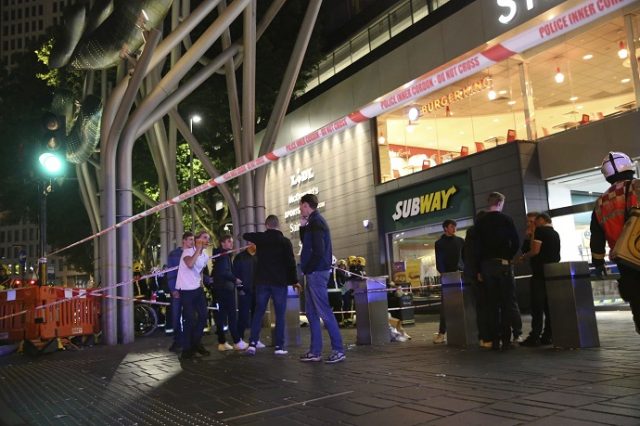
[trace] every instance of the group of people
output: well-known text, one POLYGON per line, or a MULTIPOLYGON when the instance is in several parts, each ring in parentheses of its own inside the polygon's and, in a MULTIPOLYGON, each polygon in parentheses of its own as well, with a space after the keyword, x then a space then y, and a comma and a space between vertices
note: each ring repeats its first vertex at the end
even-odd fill
MULTIPOLYGON (((247 355, 256 355, 258 349, 266 347, 259 341, 262 322, 269 300, 273 301, 275 321, 274 354, 286 356, 285 337, 285 315, 288 286, 301 290, 291 241, 279 230, 280 224, 277 216, 271 215, 265 219, 265 231, 244 233, 242 237, 248 244, 247 248, 232 259, 234 241, 231 235, 223 235, 220 239, 220 247, 213 251, 214 264, 211 285, 218 307, 215 317, 219 351, 233 350, 242 351, 247 355), (233 345, 227 343, 225 328, 229 331, 233 345), (248 342, 244 342, 244 333, 247 327, 250 331, 248 342)), ((346 359, 339 327, 329 303, 327 287, 332 267, 332 246, 329 225, 317 210, 318 200, 314 194, 307 194, 300 199, 302 252, 300 258, 300 268, 306 279, 305 296, 305 309, 311 332, 310 349, 299 358, 304 362, 322 362, 322 320, 329 334, 332 351, 325 359, 325 363, 337 363, 346 359)), ((169 350, 181 352, 181 359, 188 359, 198 355, 206 356, 210 353, 201 342, 208 315, 208 308, 203 283, 209 258, 205 250, 209 246, 210 235, 203 231, 195 235, 188 231, 183 235, 182 246, 169 254, 168 267, 178 266, 177 271, 168 272, 168 280, 172 303, 172 321, 174 332, 174 342, 169 350)))
MULTIPOLYGON (((560 237, 551 224, 551 219, 546 213, 528 213, 528 225, 525 240, 521 247, 517 230, 512 218, 502 212, 505 200, 504 194, 493 192, 488 196, 487 210, 478 213, 473 226, 467 230, 466 240, 456 236, 457 223, 450 219, 444 221, 442 225, 444 232, 435 244, 436 268, 440 274, 461 271, 465 282, 471 284, 476 301, 477 321, 480 347, 502 350, 511 349, 513 340, 525 346, 538 346, 542 344, 551 344, 551 330, 544 278, 544 264, 560 261, 560 237), (530 261, 533 274, 530 282, 532 329, 527 339, 521 340, 522 323, 516 295, 514 262, 530 261), (518 258, 514 257, 520 249, 523 254, 518 258)), ((441 305, 439 329, 433 339, 434 344, 445 342, 446 324, 443 301, 441 305)))
MULTIPOLYGON (((553 340, 545 278, 545 264, 560 262, 560 236, 553 228, 550 216, 545 213, 527 213, 527 233, 521 246, 513 219, 502 212, 505 196, 497 192, 488 195, 487 210, 477 213, 474 226, 468 229, 465 241, 456 235, 456 221, 446 220, 443 224, 444 234, 435 244, 437 270, 441 273, 462 271, 464 281, 471 284, 476 298, 477 320, 481 347, 503 350, 511 348, 514 340, 525 346, 537 346, 551 344, 553 340), (531 271, 530 290, 531 331, 525 339, 521 340, 522 326, 516 295, 514 263, 530 261, 531 271), (516 257, 518 250, 522 254, 516 257)), ((629 156, 621 152, 611 152, 603 159, 600 171, 611 186, 596 200, 590 223, 592 264, 597 276, 605 275, 605 245, 609 246, 609 259, 616 264, 620 275, 618 286, 620 295, 630 306, 636 331, 640 335, 640 258, 634 258, 632 253, 623 258, 617 250, 616 244, 621 237, 632 208, 640 208, 640 180, 634 178, 636 165, 629 156)), ((434 336, 434 343, 445 342, 446 324, 442 310, 439 329, 434 336)))

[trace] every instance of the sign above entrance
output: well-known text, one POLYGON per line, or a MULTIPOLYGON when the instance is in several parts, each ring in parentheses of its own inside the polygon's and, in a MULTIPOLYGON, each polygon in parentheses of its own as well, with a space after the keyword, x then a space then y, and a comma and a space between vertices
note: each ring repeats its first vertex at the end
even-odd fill
POLYGON ((378 201, 379 216, 383 220, 384 232, 391 232, 440 223, 446 219, 460 219, 474 216, 473 197, 468 171, 440 179, 429 181, 422 184, 403 189, 392 193, 381 195, 378 201))
POLYGON ((520 8, 525 8, 529 11, 533 9, 535 5, 536 1, 532 0, 496 0, 498 7, 502 8, 503 12, 498 18, 498 21, 503 24, 507 24, 511 22, 517 13, 520 8))

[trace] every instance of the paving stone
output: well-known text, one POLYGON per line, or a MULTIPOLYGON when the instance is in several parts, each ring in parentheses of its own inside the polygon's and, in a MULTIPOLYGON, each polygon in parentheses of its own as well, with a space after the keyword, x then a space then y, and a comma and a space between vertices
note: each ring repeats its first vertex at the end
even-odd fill
POLYGON ((454 398, 446 396, 438 396, 433 398, 421 400, 417 402, 422 405, 433 407, 453 412, 458 412, 470 410, 479 407, 483 406, 484 404, 473 401, 466 400, 458 398, 454 398))
POLYGON ((640 424, 640 417, 631 417, 598 412, 591 410, 584 410, 572 409, 558 413, 558 417, 565 417, 578 420, 589 421, 613 425, 628 426, 636 425, 640 424))
POLYGON ((373 397, 361 396, 363 397, 349 398, 351 402, 368 406, 376 408, 385 408, 392 407, 399 404, 398 402, 378 397, 373 397))
POLYGON ((523 398, 528 400, 545 402, 565 406, 582 406, 593 403, 603 401, 604 398, 560 392, 547 392, 538 394, 525 396, 523 398))
POLYGON ((547 408, 521 403, 509 402, 503 401, 487 406, 491 409, 508 413, 512 413, 523 414, 528 416, 537 417, 542 417, 552 415, 558 411, 547 408))
POLYGON ((499 416, 481 413, 474 411, 465 411, 467 412, 458 413, 451 416, 436 420, 430 423, 431 425, 446 426, 458 426, 462 425, 469 426, 484 426, 488 425, 497 426, 508 426, 522 423, 518 420, 506 418, 499 416))
POLYGON ((395 424, 400 424, 403 426, 411 426, 436 419, 437 417, 423 412, 411 410, 406 408, 398 407, 393 407, 388 409, 374 412, 357 417, 348 419, 344 419, 344 421, 357 426, 385 426, 395 424))

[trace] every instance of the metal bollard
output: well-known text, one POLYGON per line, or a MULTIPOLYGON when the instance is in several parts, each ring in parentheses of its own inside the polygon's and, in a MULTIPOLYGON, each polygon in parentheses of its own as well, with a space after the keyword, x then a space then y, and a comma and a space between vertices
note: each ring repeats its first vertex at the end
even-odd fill
POLYGON ((442 294, 442 300, 446 322, 447 332, 447 344, 455 346, 466 346, 478 344, 478 337, 477 318, 475 300, 471 286, 463 282, 461 272, 451 272, 441 274, 442 294))
POLYGON ((553 345, 558 347, 573 348, 600 347, 600 346, 591 285, 589 274, 588 262, 562 262, 545 265, 546 288, 551 322, 553 345))
POLYGON ((372 277, 366 280, 351 280, 347 282, 347 285, 354 290, 354 294, 356 317, 356 328, 357 332, 356 343, 360 345, 378 345, 390 343, 390 337, 388 317, 388 306, 386 288, 385 282, 387 277, 372 277))

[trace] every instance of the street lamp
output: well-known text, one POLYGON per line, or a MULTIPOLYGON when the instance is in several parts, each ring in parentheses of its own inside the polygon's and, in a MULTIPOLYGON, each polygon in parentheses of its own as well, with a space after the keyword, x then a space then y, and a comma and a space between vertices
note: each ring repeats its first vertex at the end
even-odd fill
MULTIPOLYGON (((191 226, 192 230, 195 231, 195 198, 193 195, 190 199, 190 204, 191 226)), ((190 154, 190 189, 193 189, 194 185, 194 174, 193 161, 194 157, 193 155, 193 151, 189 146, 190 154)), ((201 116, 195 114, 190 117, 190 133, 193 134, 193 123, 197 124, 201 122, 201 116)))
POLYGON ((47 233, 47 194, 52 191, 51 178, 61 176, 64 172, 64 161, 58 153, 49 151, 42 153, 39 157, 39 161, 43 174, 49 181, 44 181, 44 186, 40 195, 40 257, 39 262, 40 268, 39 272, 40 276, 40 285, 46 285, 47 277, 47 261, 46 257, 47 233))

